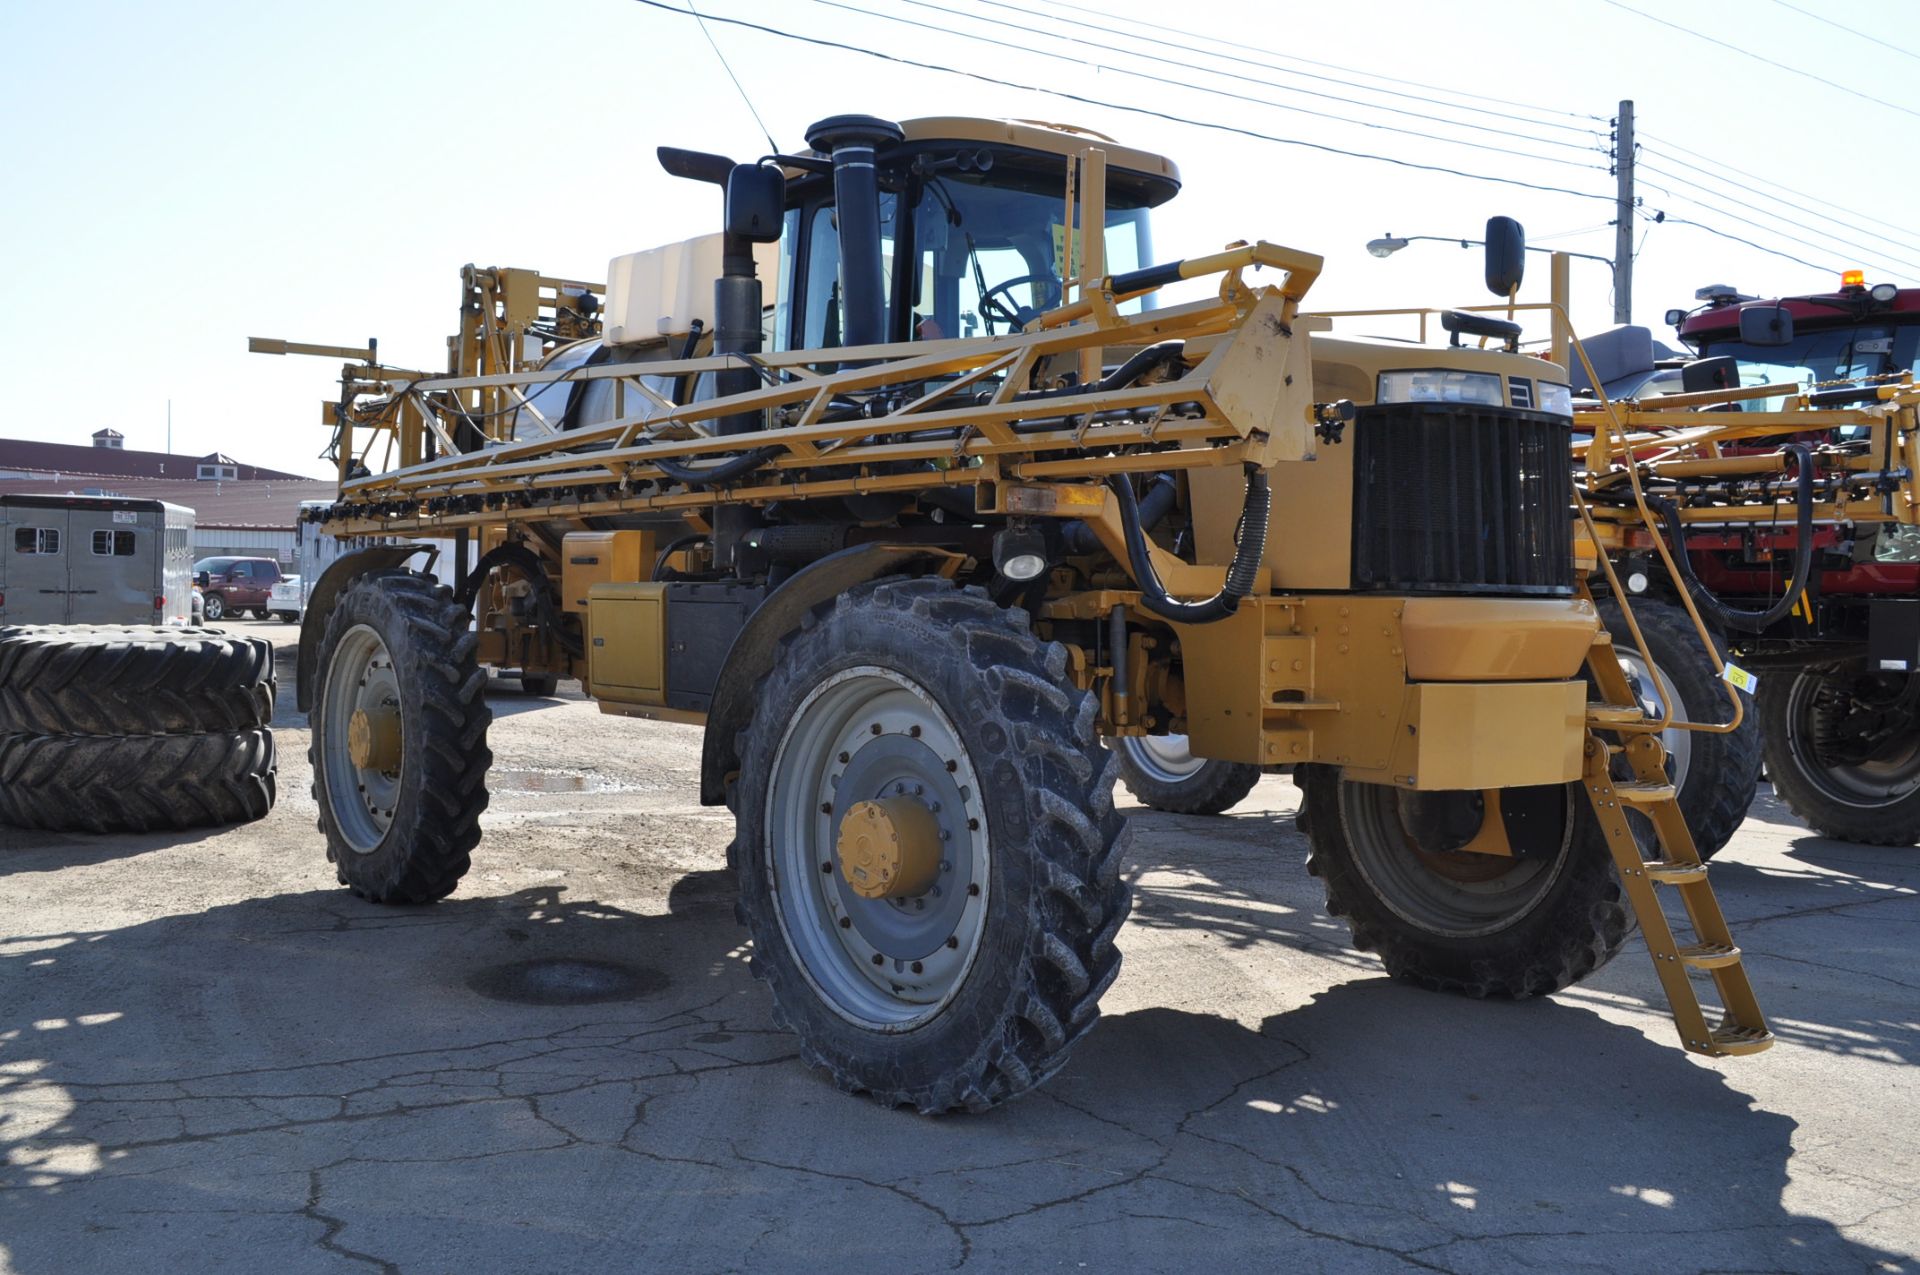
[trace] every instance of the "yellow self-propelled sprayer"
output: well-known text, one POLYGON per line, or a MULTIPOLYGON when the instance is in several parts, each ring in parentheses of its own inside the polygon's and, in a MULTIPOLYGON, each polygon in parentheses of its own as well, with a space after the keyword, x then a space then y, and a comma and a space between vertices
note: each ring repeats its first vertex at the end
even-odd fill
MULTIPOLYGON (((454 889, 478 840, 488 761, 485 665, 579 681, 607 712, 705 724, 700 799, 732 808, 740 911, 779 1018, 839 1085, 927 1111, 987 1107, 1032 1088, 1061 1066, 1115 976, 1128 897, 1106 740, 1183 735, 1194 756, 1295 773, 1328 906, 1400 979, 1479 996, 1544 995, 1586 977, 1616 953, 1638 913, 1688 1050, 1751 1053, 1771 1041, 1664 775, 1658 733, 1634 703, 1574 564, 1569 413, 1560 368, 1516 352, 1500 321, 1458 313, 1447 324, 1508 348, 1429 348, 1319 336, 1301 308, 1321 258, 1263 241, 1153 265, 1149 213, 1179 191, 1173 163, 1087 132, 1026 122, 849 117, 815 124, 805 152, 751 164, 663 149, 668 170, 725 192, 722 234, 616 260, 607 290, 523 272, 468 270, 447 374, 394 369, 352 350, 329 408, 342 484, 325 529, 372 542, 329 568, 309 603, 298 664, 323 830, 343 882, 374 901, 429 902, 454 889), (1654 887, 1678 889, 1695 933, 1676 940, 1654 887), (1687 972, 1712 974, 1725 1019, 1708 1021, 1687 972), (1212 286, 1200 299, 1160 306, 1158 290, 1183 279, 1212 286)), ((1516 226, 1491 265, 1518 273, 1516 226)))

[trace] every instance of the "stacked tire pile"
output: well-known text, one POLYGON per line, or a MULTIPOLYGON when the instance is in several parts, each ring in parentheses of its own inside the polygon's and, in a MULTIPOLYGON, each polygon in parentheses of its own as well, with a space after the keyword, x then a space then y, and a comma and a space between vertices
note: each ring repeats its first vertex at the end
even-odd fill
POLYGON ((0 824, 55 831, 137 832, 218 826, 255 820, 267 815, 275 799, 276 765, 271 725, 276 687, 271 643, 206 629, 136 626, 0 626, 0 824))

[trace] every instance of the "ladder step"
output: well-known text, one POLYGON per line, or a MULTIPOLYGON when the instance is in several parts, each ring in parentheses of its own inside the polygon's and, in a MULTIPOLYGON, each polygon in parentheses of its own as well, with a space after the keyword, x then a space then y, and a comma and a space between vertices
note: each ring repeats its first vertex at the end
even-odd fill
POLYGON ((1698 943, 1682 946, 1677 949, 1680 961, 1693 968, 1707 970, 1721 968, 1737 964, 1740 960, 1740 949, 1736 946, 1724 944, 1698 943))
POLYGON ((1647 861, 1642 865, 1649 879, 1655 883, 1679 886, 1705 881, 1707 874, 1707 864, 1703 862, 1691 864, 1674 863, 1662 861, 1647 861))
POLYGON ((1749 1027, 1723 1024, 1710 1034, 1714 1053, 1724 1056, 1749 1055, 1764 1051, 1774 1043, 1774 1035, 1764 1027, 1749 1027))
POLYGON ((1617 782, 1614 786, 1615 792, 1624 805, 1651 806, 1673 800, 1676 796, 1676 788, 1670 784, 1639 782, 1617 782))
POLYGON ((1586 724, 1598 727, 1629 726, 1648 721, 1641 705, 1621 705, 1591 702, 1586 705, 1586 724))

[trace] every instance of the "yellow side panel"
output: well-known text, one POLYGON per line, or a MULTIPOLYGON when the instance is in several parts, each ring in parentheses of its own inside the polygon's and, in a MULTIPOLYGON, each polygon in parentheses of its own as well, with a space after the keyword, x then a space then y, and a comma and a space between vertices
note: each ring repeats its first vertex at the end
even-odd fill
POLYGON ((577 612, 587 612, 589 593, 594 584, 639 582, 651 573, 654 535, 651 531, 623 530, 617 531, 568 533, 563 539, 562 570, 563 610, 577 612))
POLYGON ((603 583, 594 585, 587 594, 589 679, 596 698, 615 702, 664 705, 665 625, 665 583, 603 583))
POLYGON ((1409 728, 1399 740, 1390 782, 1429 791, 1558 784, 1581 778, 1587 688, 1580 680, 1532 683, 1422 683, 1409 686, 1405 720, 1409 728))

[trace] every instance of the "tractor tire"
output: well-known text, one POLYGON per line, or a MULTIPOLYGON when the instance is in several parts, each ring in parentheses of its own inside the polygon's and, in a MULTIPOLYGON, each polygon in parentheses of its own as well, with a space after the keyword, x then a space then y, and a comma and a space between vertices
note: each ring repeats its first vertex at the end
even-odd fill
POLYGON ((534 675, 522 673, 518 679, 522 693, 529 696, 540 697, 551 697, 556 693, 560 678, 555 674, 542 674, 534 675))
POLYGON ((1123 822, 1110 800, 1116 763, 1095 735, 1096 700, 1071 686, 1064 647, 1034 637, 1025 612, 999 609, 983 591, 936 579, 891 579, 855 589, 816 609, 792 635, 754 695, 755 716, 738 737, 741 769, 729 795, 738 825, 729 857, 740 884, 737 914, 752 934, 752 970, 770 990, 775 1019, 798 1036, 801 1056, 844 1090, 932 1115, 960 1108, 980 1112, 1026 1092, 1056 1072, 1098 1017, 1098 1002, 1120 969, 1114 938, 1129 911, 1130 890, 1119 874, 1123 822), (893 831, 901 876, 865 875, 860 859, 876 809, 887 803, 880 841, 893 831))
POLYGON ((1192 757, 1185 736, 1121 736, 1111 745, 1119 760, 1119 779, 1141 804, 1163 812, 1208 816, 1221 814, 1248 797, 1262 774, 1256 765, 1192 757))
MULTIPOLYGON (((1744 821, 1758 784, 1762 761, 1760 724, 1752 699, 1745 692, 1735 691, 1742 704, 1742 722, 1735 731, 1723 734, 1669 729, 1661 736, 1668 753, 1667 770, 1677 789, 1677 799, 1702 860, 1710 858, 1727 844, 1744 821)), ((1706 658, 1689 615, 1677 605, 1642 598, 1631 605, 1656 667, 1649 676, 1616 601, 1600 603, 1601 619, 1614 640, 1613 649, 1623 663, 1646 711, 1657 714, 1668 696, 1678 696, 1677 719, 1712 724, 1729 718, 1727 687, 1706 658)), ((1715 646, 1724 662, 1728 652, 1716 634, 1715 646)), ((1615 778, 1628 779, 1632 774, 1623 768, 1615 778)), ((1650 825, 1640 832, 1650 837, 1650 825)))
POLYGON ((1303 782, 1310 840, 1309 872, 1323 880, 1329 914, 1348 920, 1355 948, 1378 953, 1390 976, 1419 986, 1471 996, 1517 999, 1553 993, 1594 973, 1617 953, 1633 923, 1605 838, 1580 785, 1502 790, 1503 801, 1555 813, 1533 824, 1540 834, 1514 845, 1531 853, 1507 857, 1445 849, 1429 833, 1417 837, 1405 820, 1420 797, 1471 800, 1469 794, 1404 794, 1390 787, 1346 781, 1332 768, 1315 766, 1303 782))
POLYGON ((1860 662, 1803 669, 1781 669, 1761 674, 1758 700, 1767 772, 1777 795, 1817 833, 1840 840, 1891 846, 1920 845, 1920 673, 1874 672, 1860 662))
POLYGON ((417 904, 435 901, 451 893, 468 868, 489 796, 485 777, 492 758, 485 739, 492 717, 484 696, 488 676, 476 661, 477 639, 449 590, 408 571, 382 571, 359 577, 342 593, 326 624, 316 663, 321 678, 313 699, 310 755, 320 827, 341 883, 375 903, 417 904))
POLYGON ((261 819, 271 810, 276 794, 276 764, 272 734, 265 729, 225 733, 111 736, 0 734, 0 822, 22 828, 99 833, 179 830, 235 824, 261 819))
POLYGON ((190 629, 132 626, 63 626, 0 628, 0 732, 51 735, 159 735, 242 732, 267 727, 273 717, 276 687, 272 646, 266 641, 190 629))

